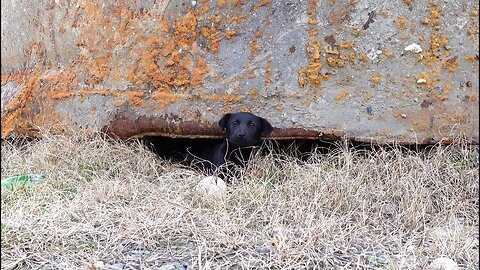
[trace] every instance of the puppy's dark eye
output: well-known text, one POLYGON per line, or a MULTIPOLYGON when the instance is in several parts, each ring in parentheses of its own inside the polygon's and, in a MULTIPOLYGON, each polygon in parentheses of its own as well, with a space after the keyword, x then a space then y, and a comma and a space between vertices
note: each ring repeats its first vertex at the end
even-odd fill
POLYGON ((249 123, 248 121, 248 126, 255 126, 255 123, 250 121, 249 123))
POLYGON ((234 122, 233 120, 233 124, 238 125, 240 123, 239 120, 235 120, 234 122))

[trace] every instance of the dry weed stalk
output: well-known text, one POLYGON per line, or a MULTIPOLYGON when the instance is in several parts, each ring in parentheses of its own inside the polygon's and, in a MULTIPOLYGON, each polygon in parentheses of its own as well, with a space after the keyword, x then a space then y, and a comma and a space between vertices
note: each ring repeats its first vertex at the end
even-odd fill
MULTIPOLYGON (((192 269, 330 269, 342 268, 387 269, 423 269, 434 257, 448 256, 465 268, 478 270, 478 148, 466 145, 432 147, 428 150, 412 151, 397 146, 361 151, 344 143, 325 154, 315 151, 302 159, 295 157, 295 147, 284 153, 272 151, 263 156, 257 155, 238 171, 238 178, 232 180, 226 200, 213 205, 204 203, 194 192, 196 183, 204 177, 201 172, 158 158, 137 141, 119 142, 106 139, 99 134, 72 132, 53 134, 46 132, 42 139, 29 142, 2 141, 1 178, 18 174, 33 173, 46 175, 47 179, 40 184, 19 186, 12 189, 2 188, 1 259, 2 267, 17 266, 21 268, 70 269, 87 269, 119 263, 132 269, 156 269, 168 262, 183 262, 192 269)), ((275 149, 275 144, 267 143, 264 147, 275 149)))

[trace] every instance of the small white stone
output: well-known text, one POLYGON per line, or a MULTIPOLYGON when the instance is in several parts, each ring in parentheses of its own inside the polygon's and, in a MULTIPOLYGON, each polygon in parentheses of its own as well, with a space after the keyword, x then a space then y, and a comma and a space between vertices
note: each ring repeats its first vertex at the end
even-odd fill
POLYGON ((455 270, 459 269, 459 268, 456 262, 449 258, 443 257, 433 260, 432 262, 428 267, 427 269, 430 270, 455 270))
POLYGON ((96 270, 103 270, 105 267, 105 263, 102 261, 98 261, 94 263, 94 266, 96 270))
POLYGON ((421 46, 415 43, 413 43, 409 45, 405 48, 405 51, 413 51, 411 52, 417 53, 422 52, 422 48, 420 47, 421 46))
POLYGON ((426 80, 422 78, 417 80, 417 84, 421 84, 426 83, 426 80))
POLYGON ((196 192, 204 197, 215 199, 224 197, 226 194, 227 188, 226 184, 221 178, 214 176, 208 176, 203 179, 197 184, 196 188, 196 192))

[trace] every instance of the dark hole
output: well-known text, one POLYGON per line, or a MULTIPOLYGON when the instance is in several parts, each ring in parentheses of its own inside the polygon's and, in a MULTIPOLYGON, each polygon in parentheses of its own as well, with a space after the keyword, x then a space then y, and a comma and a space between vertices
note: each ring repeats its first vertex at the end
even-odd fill
MULTIPOLYGON (((385 149, 397 147, 392 145, 383 145, 363 143, 351 141, 302 139, 292 140, 278 140, 264 139, 261 149, 263 155, 271 153, 289 155, 305 161, 314 154, 327 154, 338 150, 348 144, 348 147, 360 152, 367 154, 372 151, 378 150, 383 147, 385 149)), ((224 139, 199 139, 177 138, 154 136, 147 136, 142 139, 147 147, 161 158, 175 162, 179 162, 185 165, 191 165, 195 160, 206 159, 210 150, 216 145, 222 142, 224 139)), ((413 144, 411 145, 402 145, 402 149, 409 151, 420 151, 432 145, 421 145, 413 144)))
POLYGON ((143 138, 143 141, 148 148, 162 158, 173 161, 180 162, 188 160, 195 158, 204 158, 204 151, 213 148, 217 144, 221 143, 222 139, 197 139, 179 138, 175 138, 156 136, 147 136, 143 138))
MULTIPOLYGON (((223 139, 196 139, 174 138, 155 136, 149 136, 142 138, 147 147, 162 158, 174 161, 180 161, 180 162, 194 158, 203 158, 205 155, 205 151, 207 151, 223 141, 223 139)), ((323 153, 328 153, 332 149, 337 147, 334 142, 323 142, 316 140, 272 140, 264 139, 261 149, 266 154, 272 151, 276 153, 290 154, 298 157, 303 158, 313 151, 320 151, 323 153)))

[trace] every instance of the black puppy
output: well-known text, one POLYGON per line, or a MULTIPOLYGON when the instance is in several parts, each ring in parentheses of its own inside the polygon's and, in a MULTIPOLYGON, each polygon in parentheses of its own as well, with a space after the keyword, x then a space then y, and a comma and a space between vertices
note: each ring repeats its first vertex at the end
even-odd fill
POLYGON ((247 161, 254 146, 258 145, 262 136, 267 136, 272 132, 273 128, 267 120, 247 112, 238 112, 225 114, 218 123, 219 125, 225 132, 226 137, 224 142, 215 146, 211 152, 208 160, 217 168, 229 161, 241 165, 246 159, 247 161))

